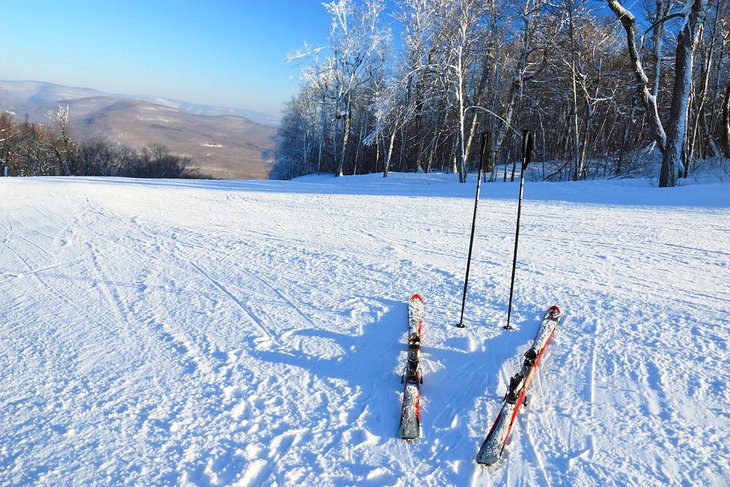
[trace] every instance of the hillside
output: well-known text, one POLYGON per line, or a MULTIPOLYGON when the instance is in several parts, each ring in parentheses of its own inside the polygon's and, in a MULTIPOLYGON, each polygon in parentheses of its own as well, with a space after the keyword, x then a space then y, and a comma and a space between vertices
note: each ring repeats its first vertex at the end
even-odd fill
POLYGON ((164 144, 175 154, 191 157, 196 163, 201 172, 222 179, 262 179, 268 176, 270 162, 264 154, 272 149, 276 127, 233 115, 205 115, 203 110, 192 105, 185 105, 190 111, 157 103, 132 98, 110 95, 94 90, 33 82, 14 82, 0 81, 0 108, 15 112, 21 120, 27 113, 31 120, 47 123, 47 112, 58 110, 59 105, 69 106, 71 124, 78 139, 102 137, 117 143, 139 148, 152 144, 164 144))
POLYGON ((726 367, 730 335, 730 250, 730 194, 727 183, 696 183, 661 191, 642 180, 526 184, 513 318, 517 331, 504 332, 518 185, 497 183, 483 186, 465 329, 456 329, 473 205, 474 184, 459 185, 453 175, 393 174, 339 178, 312 177, 291 181, 191 181, 65 178, 0 178, 0 293, 3 297, 0 355, 4 378, 0 385, 0 485, 114 484, 277 485, 724 485, 730 476, 730 373, 726 367), (546 307, 557 303, 568 315, 539 366, 529 408, 521 412, 501 464, 487 469, 473 463, 478 446, 495 417, 509 376, 514 373, 546 307), (396 438, 402 389, 399 376, 405 360, 406 302, 414 291, 424 296, 422 437, 411 444, 396 438))

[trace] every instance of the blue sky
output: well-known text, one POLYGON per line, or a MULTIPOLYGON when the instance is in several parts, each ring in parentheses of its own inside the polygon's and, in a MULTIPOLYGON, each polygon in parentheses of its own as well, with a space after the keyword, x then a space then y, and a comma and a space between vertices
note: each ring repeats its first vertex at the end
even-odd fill
MULTIPOLYGON (((324 45, 329 34, 330 18, 321 0, 0 0, 0 79, 44 81, 73 86, 84 87, 120 94, 159 96, 195 103, 247 109, 278 115, 284 105, 298 90, 298 65, 285 63, 285 56, 308 43, 315 45, 324 45)), ((589 2, 611 15, 603 1, 593 0, 589 2)), ((634 6, 638 0, 628 0, 623 3, 628 7, 634 6)))
POLYGON ((296 93, 298 66, 285 63, 285 56, 308 42, 317 45, 325 43, 329 29, 329 17, 320 0, 31 0, 0 0, 0 79, 45 81, 124 94, 161 96, 196 103, 249 109, 269 113, 279 113, 283 103, 296 93))

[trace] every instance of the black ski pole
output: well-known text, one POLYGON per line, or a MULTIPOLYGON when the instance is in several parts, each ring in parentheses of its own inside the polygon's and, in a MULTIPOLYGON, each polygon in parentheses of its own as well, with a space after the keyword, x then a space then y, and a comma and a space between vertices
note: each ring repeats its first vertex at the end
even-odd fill
POLYGON ((475 232, 475 228, 482 176, 485 165, 488 157, 491 157, 491 137, 489 132, 483 132, 482 137, 481 158, 478 170, 477 184, 473 217, 470 241, 467 262, 466 272, 464 286, 460 320, 457 326, 461 328, 465 326, 463 322, 470 267, 475 232))
POLYGON ((508 331, 512 329, 510 322, 513 296, 516 266, 520 224, 521 207, 523 194, 525 172, 530 162, 533 145, 533 134, 529 131, 524 129, 522 152, 523 150, 522 168, 520 178, 520 182, 517 217, 515 239, 515 243, 512 270, 508 309, 507 323, 504 328, 508 331))

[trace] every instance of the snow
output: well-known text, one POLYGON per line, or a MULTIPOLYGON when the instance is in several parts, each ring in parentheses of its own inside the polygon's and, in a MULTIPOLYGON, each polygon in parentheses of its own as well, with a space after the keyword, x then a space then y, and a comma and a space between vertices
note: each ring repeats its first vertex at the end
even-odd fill
POLYGON ((249 485, 269 484, 462 485, 725 485, 730 475, 730 435, 728 349, 730 334, 730 183, 690 181, 678 188, 657 189, 648 180, 526 184, 513 315, 514 332, 501 330, 506 318, 518 184, 483 185, 464 328, 457 329, 473 205, 474 177, 461 186, 453 175, 391 174, 387 180, 378 175, 339 178, 309 177, 290 182, 264 181, 240 182, 62 178, 0 178, 0 485, 116 484, 249 485), (556 303, 569 317, 555 333, 531 386, 530 406, 520 413, 502 459, 495 467, 480 467, 473 459, 499 408, 509 377, 515 373, 546 309, 556 303), (422 437, 411 443, 397 438, 405 359, 408 299, 416 291, 424 297, 426 312, 422 345, 422 437))

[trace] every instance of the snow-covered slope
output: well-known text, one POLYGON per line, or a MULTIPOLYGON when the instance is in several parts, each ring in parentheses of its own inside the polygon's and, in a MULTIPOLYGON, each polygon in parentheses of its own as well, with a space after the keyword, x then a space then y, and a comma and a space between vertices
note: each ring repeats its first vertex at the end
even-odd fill
POLYGON ((730 185, 698 184, 660 191, 645 182, 527 183, 513 316, 519 330, 507 333, 499 327, 505 321, 516 206, 517 184, 485 184, 478 223, 465 330, 457 329, 475 186, 458 184, 452 175, 391 175, 340 178, 315 177, 289 182, 146 181, 98 179, 0 179, 0 485, 158 484, 445 485, 723 485, 730 476, 730 435, 728 351, 730 336, 730 185), (569 320, 558 330, 537 372, 530 406, 520 414, 502 462, 489 470, 475 464, 474 456, 501 403, 501 396, 546 308, 555 303, 569 313, 569 320), (408 299, 414 291, 424 295, 422 438, 409 444, 397 438, 408 299))

